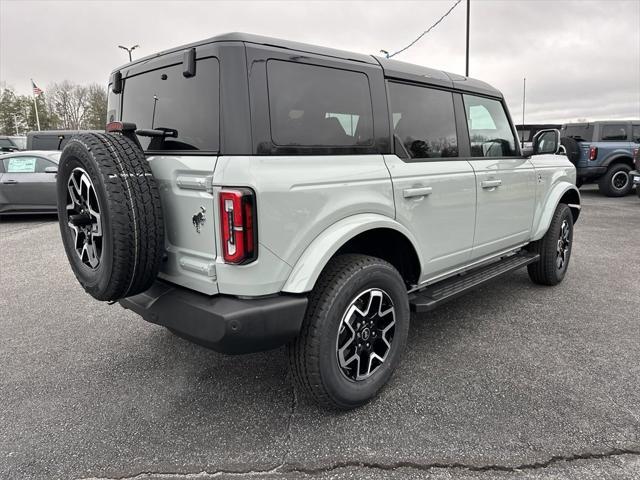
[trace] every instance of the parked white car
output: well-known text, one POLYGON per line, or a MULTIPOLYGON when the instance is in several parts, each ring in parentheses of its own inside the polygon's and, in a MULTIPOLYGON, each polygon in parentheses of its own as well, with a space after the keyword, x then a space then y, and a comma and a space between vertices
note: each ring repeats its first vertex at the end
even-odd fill
POLYGON ((391 376, 406 345, 411 310, 420 313, 500 275, 526 265, 533 282, 552 286, 563 280, 570 260, 574 224, 580 212, 580 195, 575 186, 575 168, 559 150, 558 130, 539 131, 529 152, 522 152, 502 94, 485 82, 393 60, 245 34, 226 34, 139 60, 116 69, 110 79, 107 134, 81 134, 68 141, 60 161, 58 184, 60 229, 70 264, 83 287, 98 300, 113 301, 184 337, 221 352, 244 353, 286 345, 297 386, 322 405, 352 409, 372 398, 391 376))

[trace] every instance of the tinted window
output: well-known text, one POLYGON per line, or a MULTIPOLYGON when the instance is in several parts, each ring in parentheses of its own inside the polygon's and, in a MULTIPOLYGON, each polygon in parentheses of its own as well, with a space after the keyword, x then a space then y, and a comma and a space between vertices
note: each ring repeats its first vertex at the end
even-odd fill
POLYGON ((37 134, 32 137, 30 149, 37 150, 59 150, 63 149, 67 141, 73 136, 69 134, 62 135, 53 134, 37 135, 37 134))
POLYGON ((632 140, 637 143, 640 143, 640 125, 633 125, 632 130, 632 140))
POLYGON ((517 128, 518 134, 519 137, 521 141, 523 141, 527 142, 532 141, 532 130, 528 129, 517 128))
POLYGON ((464 95, 464 100, 471 145, 471 156, 476 157, 493 157, 516 156, 518 152, 515 145, 515 139, 510 124, 503 106, 499 101, 471 95, 464 95))
MULTIPOLYGON (((140 142, 145 150, 156 151, 196 150, 219 151, 219 61, 213 57, 196 61, 196 75, 188 78, 184 77, 182 64, 159 69, 126 79, 124 85, 121 121, 135 123, 138 129, 170 129, 175 131, 174 136, 155 137, 139 136, 140 142)), ((108 109, 113 110, 113 106, 109 105, 108 109)))
POLYGON ((628 134, 628 126, 624 124, 606 124, 601 126, 601 140, 606 141, 623 141, 627 140, 628 134))
POLYGON ((23 150, 26 149, 26 137, 11 137, 10 140, 19 148, 23 150))
POLYGON ((574 125, 566 125, 561 128, 561 136, 574 138, 575 140, 582 141, 591 141, 593 138, 593 124, 576 124, 574 125))
POLYGON ((53 162, 47 159, 40 157, 36 157, 36 173, 45 173, 45 169, 49 167, 57 167, 57 165, 53 162))
POLYGON ((404 146, 411 158, 427 158, 458 157, 458 150, 452 93, 448 92, 415 86, 393 83, 389 83, 390 102, 394 131, 396 137, 404 146))
POLYGON ((0 138, 0 147, 15 147, 15 145, 8 139, 6 139, 0 138))
POLYGON ((361 73, 343 70, 282 61, 270 60, 267 65, 271 134, 274 144, 282 146, 356 146, 373 144, 373 130, 371 96, 367 76, 361 73))

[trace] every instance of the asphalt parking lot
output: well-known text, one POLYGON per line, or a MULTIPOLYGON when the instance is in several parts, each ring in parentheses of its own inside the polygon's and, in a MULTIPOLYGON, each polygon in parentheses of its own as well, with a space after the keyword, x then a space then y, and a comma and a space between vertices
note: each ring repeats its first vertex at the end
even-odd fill
POLYGON ((408 349, 400 369, 378 398, 360 410, 344 413, 326 412, 310 404, 293 390, 283 349, 239 357, 224 356, 189 343, 117 306, 93 301, 76 282, 64 256, 55 217, 0 219, 0 479, 46 478, 245 478, 540 479, 545 478, 640 479, 640 200, 637 196, 615 199, 602 197, 594 190, 586 188, 568 276, 558 288, 533 286, 525 271, 518 271, 412 322, 408 349))

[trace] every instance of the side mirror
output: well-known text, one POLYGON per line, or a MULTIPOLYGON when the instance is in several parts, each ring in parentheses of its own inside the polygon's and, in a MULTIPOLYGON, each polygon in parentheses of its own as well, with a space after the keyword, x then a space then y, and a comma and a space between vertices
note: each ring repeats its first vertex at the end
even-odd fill
POLYGON ((533 138, 533 155, 544 154, 557 154, 560 148, 560 132, 556 129, 540 130, 533 138))
POLYGON ((58 172, 58 168, 53 166, 50 166, 45 168, 45 173, 54 173, 54 174, 58 172))

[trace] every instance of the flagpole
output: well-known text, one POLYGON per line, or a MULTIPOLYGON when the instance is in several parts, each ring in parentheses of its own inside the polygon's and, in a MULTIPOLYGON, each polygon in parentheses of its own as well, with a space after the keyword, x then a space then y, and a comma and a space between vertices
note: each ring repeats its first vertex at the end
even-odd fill
MULTIPOLYGON (((37 100, 36 102, 37 97, 34 92, 34 105, 36 118, 38 131, 42 130, 40 128, 40 126, 39 117, 37 105, 37 100)), ((32 78, 31 80, 32 81, 32 85, 36 85, 33 82, 32 78)))

